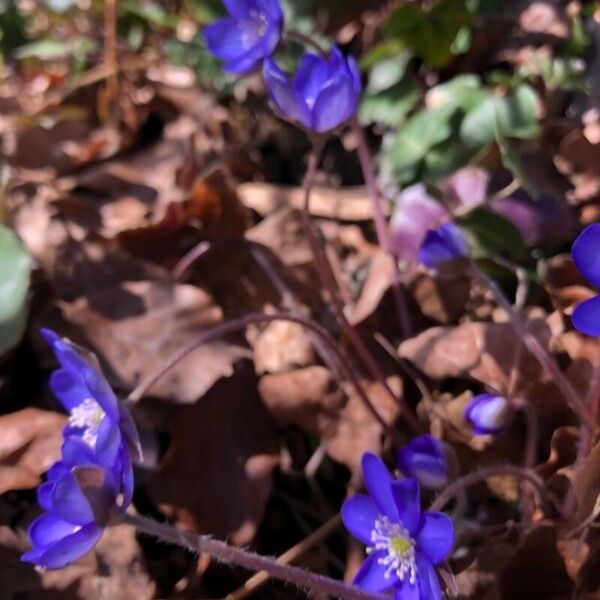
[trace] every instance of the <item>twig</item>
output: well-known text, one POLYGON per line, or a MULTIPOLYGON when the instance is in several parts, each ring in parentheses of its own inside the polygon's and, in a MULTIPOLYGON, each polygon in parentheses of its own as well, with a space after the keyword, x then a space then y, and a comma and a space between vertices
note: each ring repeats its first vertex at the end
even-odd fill
POLYGON ((297 30, 288 28, 285 32, 285 37, 302 45, 313 48, 320 54, 325 57, 328 55, 328 51, 321 44, 311 37, 297 30))
MULTIPOLYGON (((339 514, 333 517, 303 540, 289 549, 278 557, 276 561, 279 564, 288 564, 292 563, 300 557, 312 547, 319 543, 326 538, 340 526, 341 522, 341 518, 339 514)), ((271 576, 267 571, 262 571, 257 573, 236 590, 226 596, 226 600, 241 600, 246 597, 255 592, 268 581, 271 576)))
POLYGON ((124 514, 120 517, 119 521, 133 526, 140 532, 158 539, 164 542, 177 545, 197 554, 205 553, 221 563, 232 564, 254 571, 265 571, 272 577, 295 585, 302 588, 348 600, 387 600, 386 596, 366 592, 357 587, 344 584, 343 582, 296 567, 280 563, 272 558, 260 555, 244 549, 231 546, 220 540, 216 540, 209 536, 200 536, 180 530, 167 524, 157 522, 139 515, 124 514))
POLYGON ((108 112, 118 94, 118 79, 117 75, 118 69, 117 38, 117 0, 105 0, 104 37, 104 53, 103 62, 107 69, 111 73, 107 77, 103 98, 105 108, 107 113, 105 116, 108 117, 108 112))

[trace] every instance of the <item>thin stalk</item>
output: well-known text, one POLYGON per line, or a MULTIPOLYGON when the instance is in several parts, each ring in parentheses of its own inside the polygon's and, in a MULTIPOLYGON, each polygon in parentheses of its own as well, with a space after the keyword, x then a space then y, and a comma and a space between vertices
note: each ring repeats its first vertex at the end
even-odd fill
POLYGON ((303 183, 304 197, 303 208, 301 214, 304 233, 308 242, 313 258, 313 263, 318 279, 328 295, 335 313, 340 323, 344 334, 371 375, 386 391, 398 405, 404 419, 414 432, 420 432, 421 428, 416 418, 402 397, 397 396, 390 388, 384 374, 357 331, 349 322, 344 310, 344 303, 335 284, 335 280, 331 272, 328 259, 317 238, 313 227, 310 210, 310 197, 316 174, 319 156, 323 145, 317 142, 313 147, 309 157, 307 169, 303 183))
POLYGON ((462 490, 492 477, 501 476, 512 476, 516 478, 525 480, 531 484, 536 493, 538 500, 541 505, 548 505, 548 499, 544 482, 538 475, 531 470, 511 465, 499 465, 494 467, 486 468, 470 473, 455 480, 446 487, 431 505, 430 510, 437 511, 442 509, 462 490))
POLYGON ((380 248, 391 257, 394 267, 394 274, 392 282, 392 288, 399 322, 403 338, 409 338, 412 332, 412 326, 406 298, 406 292, 402 283, 397 258, 393 251, 388 224, 383 208, 382 198, 376 177, 372 159, 363 128, 356 119, 352 124, 357 144, 357 151, 363 174, 371 200, 374 220, 377 237, 380 248))
POLYGON ((308 35, 304 34, 297 30, 287 28, 285 32, 285 37, 302 45, 309 47, 311 47, 324 57, 328 56, 328 51, 318 42, 314 39, 308 35))
POLYGON ((367 395, 344 355, 340 352, 335 341, 326 330, 310 319, 301 316, 284 313, 265 314, 261 313, 253 313, 240 318, 223 323, 200 333, 197 337, 189 342, 171 355, 163 365, 139 384, 127 397, 128 402, 138 402, 150 388, 169 370, 198 347, 210 341, 244 329, 250 325, 278 321, 287 321, 300 324, 318 336, 328 347, 332 354, 336 359, 341 370, 352 384, 365 406, 386 432, 395 437, 395 432, 379 413, 367 395))
MULTIPOLYGON (((109 110, 118 94, 118 75, 117 28, 117 0, 105 0, 104 23, 104 50, 103 61, 110 75, 107 75, 105 93, 105 108, 109 110)), ((108 114, 103 116, 108 118, 108 114)))
POLYGON ((221 563, 232 564, 254 571, 265 571, 272 577, 308 590, 322 594, 327 594, 346 600, 371 600, 376 599, 385 600, 386 596, 363 591, 358 587, 347 585, 340 581, 296 567, 280 563, 273 558, 260 555, 245 549, 231 546, 221 540, 217 540, 209 536, 199 536, 189 532, 182 531, 167 524, 157 522, 139 515, 124 514, 120 519, 121 522, 134 526, 140 532, 158 539, 163 542, 180 546, 196 554, 204 553, 221 563))
POLYGON ((537 337, 530 332, 526 323, 515 310, 494 281, 472 264, 471 269, 472 275, 491 291, 496 301, 508 315, 511 325, 529 351, 538 361, 551 377, 556 386, 560 390, 570 407, 586 426, 590 432, 596 432, 596 422, 590 409, 579 396, 575 389, 565 376, 552 355, 542 345, 537 337))
POLYGON ((526 400, 520 399, 512 402, 514 408, 521 411, 525 416, 527 431, 523 462, 524 468, 531 468, 535 466, 536 462, 539 437, 539 428, 537 416, 534 408, 531 403, 526 400))

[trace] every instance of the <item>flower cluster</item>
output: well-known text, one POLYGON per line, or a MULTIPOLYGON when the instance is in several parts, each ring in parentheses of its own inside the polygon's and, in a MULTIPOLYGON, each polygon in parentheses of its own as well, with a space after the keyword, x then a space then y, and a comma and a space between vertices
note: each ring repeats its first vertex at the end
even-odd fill
POLYGON ((441 512, 421 512, 419 484, 413 479, 394 480, 381 460, 372 453, 364 453, 362 461, 363 478, 369 495, 358 494, 346 500, 342 507, 342 519, 347 529, 358 539, 367 545, 367 558, 355 576, 354 583, 367 591, 377 593, 394 589, 395 600, 441 600, 442 594, 435 566, 444 560, 454 545, 454 531, 451 519, 441 512))
MULTIPOLYGON (((588 225, 574 242, 572 249, 572 257, 579 270, 594 287, 600 288, 600 223, 588 225)), ((572 314, 572 322, 576 329, 587 335, 600 336, 600 296, 598 295, 578 304, 572 314)))
POLYGON ((22 555, 22 560, 50 569, 61 568, 84 555, 97 543, 113 511, 124 511, 131 502, 133 490, 133 474, 129 448, 139 451, 139 441, 137 431, 129 413, 119 402, 100 370, 96 357, 49 330, 42 330, 42 335, 53 351, 61 366, 50 377, 50 388, 70 415, 63 431, 64 442, 61 449, 61 460, 54 464, 47 473, 47 479, 37 490, 39 504, 46 512, 31 524, 29 533, 34 548, 22 555))
POLYGON ((268 92, 280 116, 317 133, 329 131, 349 120, 356 112, 362 86, 356 61, 352 57, 344 58, 339 49, 334 45, 327 56, 305 52, 299 64, 295 75, 292 79, 282 71, 271 57, 280 42, 283 26, 283 13, 278 0, 223 0, 229 16, 207 26, 204 33, 208 49, 218 58, 224 61, 223 71, 242 74, 251 71, 263 61, 263 75, 268 92))

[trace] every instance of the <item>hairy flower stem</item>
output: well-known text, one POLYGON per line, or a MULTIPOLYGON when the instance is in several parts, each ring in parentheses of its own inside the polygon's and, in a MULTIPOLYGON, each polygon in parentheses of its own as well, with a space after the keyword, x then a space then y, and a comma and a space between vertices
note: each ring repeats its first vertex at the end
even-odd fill
POLYGON ((571 409, 576 413, 588 430, 592 433, 596 431, 596 422, 590 407, 586 405, 572 385, 565 376, 554 358, 542 345, 537 337, 531 333, 521 315, 515 311, 496 283, 473 264, 471 264, 471 272, 475 278, 491 291, 496 301, 508 315, 511 325, 529 351, 547 372, 563 395, 571 409))
POLYGON ((236 565, 254 571, 264 571, 268 573, 274 578, 290 583, 300 588, 346 600, 371 600, 375 599, 384 600, 386 596, 366 592, 357 587, 344 584, 343 582, 296 567, 277 562, 275 558, 263 556, 244 549, 231 546, 221 540, 217 540, 209 536, 199 536, 153 520, 137 515, 125 514, 120 517, 120 522, 134 526, 139 532, 152 536, 166 543, 177 545, 197 554, 205 553, 221 563, 236 565))
POLYGON ((335 341, 326 330, 312 320, 301 316, 288 313, 276 313, 272 314, 254 313, 216 326, 201 333, 194 339, 172 354, 163 365, 143 381, 131 392, 127 398, 129 402, 139 401, 150 388, 169 370, 198 347, 208 342, 226 335, 243 330, 249 325, 279 321, 285 321, 297 323, 314 333, 325 343, 337 361, 340 369, 348 379, 367 408, 388 434, 396 438, 397 436, 392 428, 378 412, 367 395, 345 356, 339 350, 335 341))
POLYGON ((503 476, 512 476, 526 481, 530 483, 535 491, 540 505, 545 506, 549 505, 547 494, 544 481, 532 470, 510 465, 498 465, 498 466, 482 469, 459 478, 450 483, 440 494, 433 503, 429 510, 436 511, 442 510, 461 490, 486 480, 492 477, 503 476))
POLYGON ((398 261, 393 251, 388 225, 383 208, 382 199, 373 164, 373 160, 368 146, 364 130, 356 119, 352 124, 357 144, 357 151, 363 174, 372 203, 373 215, 378 242, 380 247, 391 259, 394 266, 392 285, 393 294, 402 335, 404 339, 409 338, 412 332, 412 327, 406 297, 406 293, 402 284, 398 261))
POLYGON ((338 289, 327 257, 314 231, 310 211, 310 197, 316 174, 318 161, 322 148, 322 142, 316 142, 309 156, 307 169, 303 183, 304 197, 303 208, 301 213, 304 233, 309 245, 313 258, 313 265, 319 280, 329 297, 344 334, 371 375, 383 388, 397 404, 405 421, 415 433, 419 433, 421 428, 413 413, 403 399, 392 391, 386 380, 385 375, 358 332, 350 323, 345 313, 343 300, 338 289))

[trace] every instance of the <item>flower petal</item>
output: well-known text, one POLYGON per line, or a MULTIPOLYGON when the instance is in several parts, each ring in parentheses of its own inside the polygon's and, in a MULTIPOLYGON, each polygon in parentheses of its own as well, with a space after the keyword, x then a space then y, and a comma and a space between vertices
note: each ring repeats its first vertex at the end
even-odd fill
POLYGON ((420 491, 417 481, 413 479, 403 479, 405 480, 395 481, 391 484, 392 491, 400 521, 412 536, 415 534, 420 522, 420 491))
POLYGON ((364 590, 375 593, 384 591, 392 587, 398 582, 398 578, 395 572, 386 577, 387 567, 378 561, 388 556, 387 551, 381 550, 369 555, 363 563, 354 578, 353 584, 358 586, 364 590))
POLYGON ((248 2, 248 0, 223 0, 223 3, 226 9, 229 14, 237 19, 248 19, 250 16, 250 9, 255 7, 255 2, 248 2))
POLYGON ((90 368, 83 373, 84 380, 92 396, 112 421, 116 424, 119 420, 119 406, 118 401, 112 389, 104 376, 100 371, 90 368))
POLYGON ((86 442, 76 435, 72 435, 66 439, 62 446, 61 451, 63 461, 66 466, 70 467, 77 466, 95 465, 96 463, 94 452, 86 442))
POLYGON ((121 490, 123 497, 121 505, 121 508, 124 512, 131 503, 133 496, 134 482, 133 471, 130 456, 127 448, 124 444, 121 449, 121 472, 120 477, 116 478, 121 482, 121 490))
POLYGON ((57 369, 51 374, 49 383, 52 391, 55 396, 61 403, 67 411, 70 411, 76 406, 82 403, 85 399, 90 397, 90 393, 84 383, 82 378, 77 376, 73 371, 65 369, 57 369))
POLYGON ((113 423, 106 415, 99 426, 97 439, 95 447, 95 454, 97 462, 102 466, 109 467, 117 460, 121 446, 124 443, 121 434, 120 428, 113 423))
POLYGON ((419 548, 433 564, 439 564, 449 553, 452 549, 454 542, 454 530, 452 521, 446 514, 439 512, 426 512, 423 516, 423 525, 416 537, 417 544, 419 548))
POLYGON ((33 545, 37 547, 45 547, 63 538, 76 532, 79 528, 79 526, 65 521, 50 513, 46 513, 33 521, 29 529, 29 535, 33 545))
POLYGON ((32 551, 24 554, 21 559, 28 562, 33 562, 43 567, 50 569, 56 569, 61 568, 83 556, 89 552, 96 544, 102 534, 102 530, 94 523, 90 523, 74 533, 58 541, 43 551, 32 551))
POLYGON ((204 32, 205 41, 210 52, 220 59, 229 60, 242 56, 256 43, 257 39, 256 31, 249 27, 242 27, 241 22, 233 18, 222 18, 205 27, 204 32))
POLYGON ((572 321, 575 328, 582 333, 592 336, 600 336, 600 295, 581 302, 575 308, 572 315, 572 321))
POLYGON ((398 509, 392 491, 392 478, 387 468, 380 458, 374 454, 367 452, 362 457, 362 465, 363 479, 366 487, 371 497, 375 503, 381 514, 386 515, 393 522, 399 519, 398 509))
POLYGON ((442 596, 439 579, 436 571, 434 567, 427 558, 422 553, 418 552, 416 558, 418 572, 419 600, 442 600, 442 596))
POLYGON ((326 61, 320 56, 309 52, 305 52, 301 59, 296 72, 293 85, 296 93, 303 97, 309 108, 312 108, 320 92, 327 82, 328 74, 328 66, 326 61))
POLYGON ((412 584, 411 585, 407 578, 396 586, 394 592, 394 600, 430 600, 429 596, 420 596, 420 587, 418 583, 412 584))
POLYGON ((269 92, 271 98, 280 112, 285 118, 303 123, 309 125, 310 117, 306 106, 301 98, 296 93, 288 77, 271 58, 264 61, 263 70, 263 74, 266 86, 269 92))
POLYGON ((322 89, 311 111, 312 119, 312 128, 318 132, 324 132, 333 129, 348 120, 355 113, 357 106, 358 98, 354 91, 351 79, 344 77, 340 77, 335 79, 322 89))
POLYGON ((572 247, 572 256, 574 261, 578 268, 587 280, 595 287, 600 287, 600 223, 595 223, 586 227, 575 241, 572 247))
POLYGON ((502 396, 487 393, 475 396, 466 406, 464 412, 465 419, 470 423, 473 428, 475 433, 479 435, 496 434, 502 431, 508 423, 512 415, 512 411, 508 400, 502 396))
POLYGON ((379 510, 371 498, 362 494, 356 494, 344 502, 341 509, 341 516, 346 529, 355 537, 365 544, 371 543, 371 534, 374 528, 375 521, 381 514, 379 510))
POLYGON ((52 496, 52 504, 54 513, 61 518, 68 522, 78 525, 83 525, 94 521, 94 515, 91 507, 72 473, 68 472, 59 480, 55 484, 52 496))
POLYGON ((38 487, 36 492, 38 503, 42 508, 48 511, 52 510, 52 501, 51 501, 54 484, 49 481, 43 483, 38 487))

